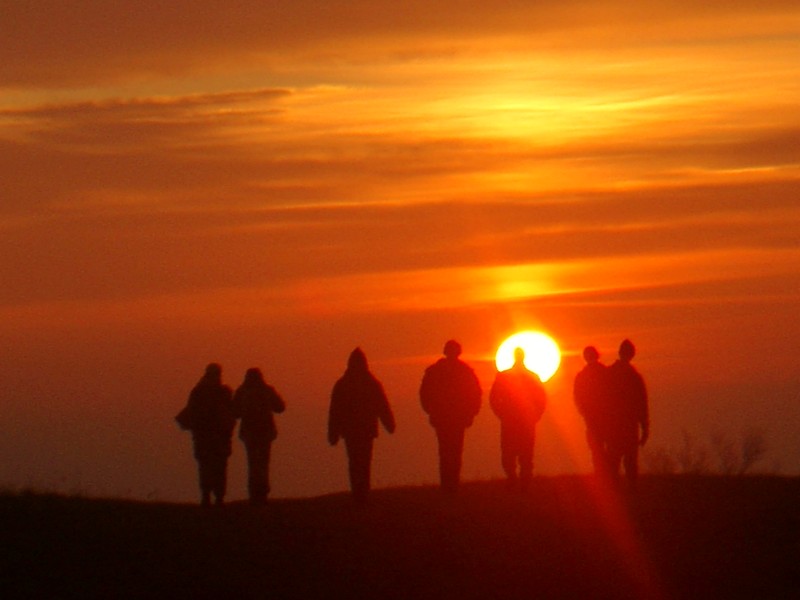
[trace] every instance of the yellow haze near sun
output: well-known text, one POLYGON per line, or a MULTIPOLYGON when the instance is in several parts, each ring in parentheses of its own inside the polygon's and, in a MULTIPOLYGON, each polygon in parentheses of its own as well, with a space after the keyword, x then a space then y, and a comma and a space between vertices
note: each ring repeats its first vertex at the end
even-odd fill
POLYGON ((561 352, 555 341, 549 336, 543 333, 535 331, 524 331, 515 334, 506 339, 500 346, 497 351, 495 360, 498 371, 508 370, 514 363, 514 353, 517 348, 522 348, 525 353, 524 363, 527 368, 537 374, 543 382, 548 381, 558 370, 561 360, 561 352))

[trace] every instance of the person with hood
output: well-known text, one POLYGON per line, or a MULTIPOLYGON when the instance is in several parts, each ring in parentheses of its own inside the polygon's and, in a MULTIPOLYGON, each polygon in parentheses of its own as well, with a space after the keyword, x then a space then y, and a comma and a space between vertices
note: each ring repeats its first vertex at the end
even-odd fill
POLYGON ((419 392, 422 408, 429 416, 429 420, 436 433, 438 443, 439 459, 440 487, 446 494, 455 494, 459 488, 465 432, 472 424, 480 409, 482 392, 479 381, 472 368, 459 358, 462 351, 461 345, 455 340, 448 340, 443 348, 444 357, 425 369, 419 392))
POLYGON ((522 348, 516 348, 514 352, 515 362, 511 368, 497 374, 490 392, 490 406, 501 422, 501 463, 507 478, 509 489, 527 490, 532 480, 535 437, 535 429, 544 412, 547 400, 545 389, 538 375, 527 369, 524 364, 525 353, 522 348))
POLYGON ((233 397, 234 416, 240 420, 239 436, 245 445, 248 465, 248 489, 250 504, 261 505, 265 504, 270 491, 269 478, 269 467, 272 443, 278 436, 273 414, 285 412, 285 403, 276 390, 265 382, 261 371, 257 368, 249 368, 246 373, 243 383, 238 387, 233 397))
POLYGON ((638 476, 638 448, 645 445, 649 437, 650 424, 649 419, 648 396, 643 378, 631 363, 636 351, 632 342, 626 338, 619 347, 619 359, 608 368, 610 397, 609 408, 608 452, 610 473, 615 478, 619 477, 620 463, 624 465, 626 478, 631 487, 635 486, 638 476))
POLYGON ((201 493, 201 506, 210 507, 212 493, 218 506, 223 504, 226 491, 227 464, 232 448, 232 436, 235 424, 232 407, 232 392, 230 387, 222 383, 222 367, 216 363, 211 363, 206 367, 204 375, 192 390, 185 408, 177 415, 176 420, 182 429, 191 431, 193 439, 194 455, 198 463, 199 482, 201 493))
POLYGON ((608 371, 606 366, 599 361, 599 353, 594 346, 587 346, 583 351, 583 356, 586 363, 582 370, 575 377, 573 388, 573 396, 576 407, 583 418, 586 426, 586 438, 591 454, 593 467, 595 475, 604 475, 607 471, 608 465, 607 448, 607 433, 608 427, 604 424, 607 418, 609 399, 608 371))
POLYGON ((340 438, 344 439, 348 460, 350 485, 354 501, 360 505, 366 504, 370 489, 371 465, 374 439, 378 436, 378 420, 389 433, 395 432, 395 420, 382 385, 369 370, 366 356, 360 348, 356 348, 350 355, 345 373, 335 384, 332 390, 328 422, 328 442, 333 446, 337 444, 340 438))

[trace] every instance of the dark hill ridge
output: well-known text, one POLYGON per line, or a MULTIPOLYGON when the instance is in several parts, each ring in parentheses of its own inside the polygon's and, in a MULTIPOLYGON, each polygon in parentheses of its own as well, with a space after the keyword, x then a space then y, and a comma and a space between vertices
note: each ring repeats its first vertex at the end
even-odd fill
POLYGON ((635 498, 613 498, 599 493, 587 476, 536 478, 534 489, 526 496, 510 494, 499 481, 467 483, 458 498, 448 499, 429 487, 376 490, 367 509, 355 509, 345 493, 309 499, 276 500, 261 510, 236 502, 222 509, 203 510, 195 506, 22 494, 0 496, 0 536, 2 540, 0 591, 3 598, 403 598, 462 599, 473 598, 800 598, 800 478, 645 477, 635 498))

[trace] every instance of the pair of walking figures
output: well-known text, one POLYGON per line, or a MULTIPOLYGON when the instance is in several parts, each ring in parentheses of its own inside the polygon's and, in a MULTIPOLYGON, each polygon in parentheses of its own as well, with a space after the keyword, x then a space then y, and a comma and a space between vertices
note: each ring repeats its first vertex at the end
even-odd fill
POLYGON ((277 431, 273 414, 285 411, 285 403, 273 387, 267 385, 259 368, 251 368, 246 372, 243 383, 233 392, 230 387, 222 383, 222 367, 216 363, 211 363, 206 368, 203 376, 191 391, 187 404, 175 418, 179 425, 192 433, 194 454, 197 461, 202 506, 212 506, 212 497, 216 505, 223 505, 227 483, 227 463, 232 451, 232 438, 237 420, 240 421, 239 434, 247 452, 249 500, 253 504, 265 504, 270 490, 269 479, 269 466, 272 442, 277 438, 277 431))
POLYGON ((591 452, 594 471, 598 476, 616 481, 619 477, 620 465, 624 467, 626 479, 630 487, 634 487, 638 478, 638 450, 648 441, 650 428, 647 390, 643 378, 631 363, 635 353, 635 346, 627 339, 620 344, 618 358, 611 366, 604 366, 599 360, 599 353, 595 347, 587 346, 582 353, 587 364, 575 377, 573 390, 575 403, 586 424, 586 439, 591 452))

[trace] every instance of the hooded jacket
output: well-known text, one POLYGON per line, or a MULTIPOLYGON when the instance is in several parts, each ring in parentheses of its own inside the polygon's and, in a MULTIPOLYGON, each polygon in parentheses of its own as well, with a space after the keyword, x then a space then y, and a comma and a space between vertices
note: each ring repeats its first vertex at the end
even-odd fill
POLYGON ((395 428, 395 420, 382 385, 369 371, 366 356, 358 347, 350 355, 347 368, 342 377, 336 382, 332 391, 328 423, 328 437, 333 443, 341 437, 354 439, 375 438, 378 434, 378 421, 380 420, 386 430, 392 433, 395 428))

